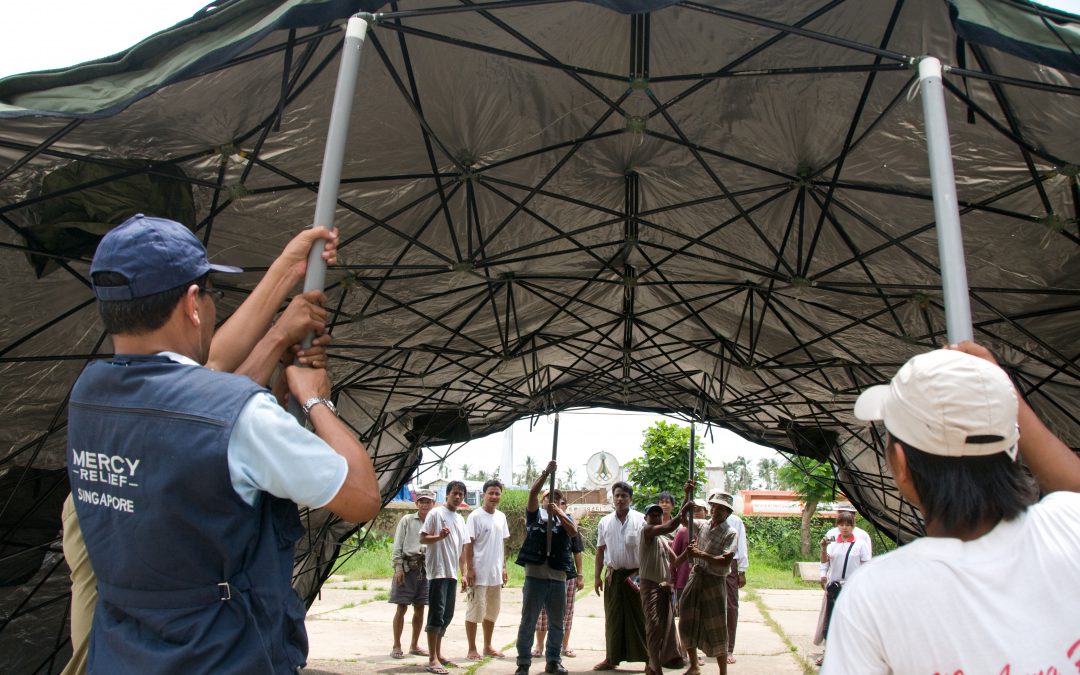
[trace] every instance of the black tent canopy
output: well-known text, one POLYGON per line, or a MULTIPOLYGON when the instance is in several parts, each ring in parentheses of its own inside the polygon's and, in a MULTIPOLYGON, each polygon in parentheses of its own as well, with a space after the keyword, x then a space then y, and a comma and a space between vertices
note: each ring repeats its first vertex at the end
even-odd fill
MULTIPOLYGON (((326 275, 334 341, 331 364, 338 410, 373 450, 387 499, 418 465, 423 447, 494 433, 520 418, 586 406, 665 412, 732 430, 793 457, 828 458, 845 492, 868 517, 903 541, 921 531, 919 514, 894 491, 873 430, 854 421, 850 408, 859 390, 885 380, 907 357, 945 342, 945 318, 922 111, 912 92, 920 56, 941 59, 975 338, 995 350, 1035 409, 1069 445, 1080 446, 1077 316, 1080 272, 1077 18, 1011 0, 932 0, 647 2, 235 0, 218 4, 114 57, 76 67, 0 79, 0 269, 6 288, 0 332, 0 386, 7 420, 0 431, 0 573, 11 588, 0 623, 0 661, 27 671, 58 671, 59 661, 28 644, 63 648, 65 584, 55 542, 63 479, 66 395, 85 362, 111 353, 88 288, 87 265, 100 235, 138 210, 165 209, 204 238, 213 259, 246 267, 225 305, 231 311, 290 235, 312 218, 345 18, 358 11, 375 12, 363 51, 338 201, 342 260, 326 275)), ((299 557, 299 588, 309 596, 319 587, 336 542, 352 525, 317 519, 299 557)))

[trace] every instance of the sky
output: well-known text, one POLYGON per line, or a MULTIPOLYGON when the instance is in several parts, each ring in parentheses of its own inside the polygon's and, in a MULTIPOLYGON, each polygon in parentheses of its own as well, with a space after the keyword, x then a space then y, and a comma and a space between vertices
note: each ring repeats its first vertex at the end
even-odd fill
MULTIPOLYGON (((64 67, 111 55, 135 44, 145 37, 171 26, 193 14, 207 4, 209 0, 36 0, 30 1, 6 0, 0 14, 0 77, 30 71, 64 67)), ((1080 0, 1040 0, 1040 4, 1080 14, 1080 0)))
MULTIPOLYGON (((606 451, 614 455, 621 465, 640 455, 644 431, 658 420, 687 425, 680 420, 650 413, 634 413, 604 409, 562 412, 560 416, 558 447, 559 479, 564 477, 565 467, 575 468, 575 481, 584 481, 586 461, 596 452, 606 451)), ((781 459, 775 451, 746 441, 730 431, 713 427, 710 434, 704 426, 696 424, 697 448, 712 465, 729 462, 740 456, 756 461, 763 458, 781 459)), ((554 420, 552 416, 535 419, 530 430, 530 419, 519 420, 513 427, 514 472, 523 470, 526 456, 532 456, 540 468, 551 459, 554 420)), ((453 478, 461 477, 461 466, 467 464, 470 472, 484 470, 490 473, 499 466, 503 447, 503 434, 499 433, 464 444, 448 458, 446 463, 453 478)), ((444 446, 425 451, 424 463, 436 460, 448 449, 444 446)), ((434 479, 436 468, 428 466, 418 479, 421 483, 434 479)))

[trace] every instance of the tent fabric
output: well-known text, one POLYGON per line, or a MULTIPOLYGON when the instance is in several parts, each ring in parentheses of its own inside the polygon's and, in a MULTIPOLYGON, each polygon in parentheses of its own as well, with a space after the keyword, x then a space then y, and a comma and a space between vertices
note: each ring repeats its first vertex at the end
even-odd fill
POLYGON ((1031 2, 992 0, 949 0, 952 10, 950 14, 957 35, 971 42, 995 48, 1022 58, 1080 75, 1080 19, 1067 13, 1050 11, 1031 2))
MULTIPOLYGON (((895 491, 880 451, 880 430, 857 423, 850 410, 858 391, 887 379, 906 358, 947 341, 921 106, 913 89, 917 58, 933 54, 947 66, 944 80, 975 335, 993 350, 1047 424, 1071 446, 1080 446, 1080 373, 1077 342, 1080 136, 1075 133, 1080 77, 955 34, 948 4, 937 0, 494 3, 406 1, 395 3, 235 0, 147 40, 123 55, 61 71, 0 80, 0 270, 6 289, 0 326, 0 472, 63 469, 67 393, 87 360, 111 354, 87 283, 88 253, 44 251, 28 238, 46 205, 127 177, 116 160, 142 162, 148 174, 182 175, 192 189, 195 228, 214 261, 244 266, 220 311, 233 310, 287 240, 312 220, 345 17, 358 10, 377 11, 363 50, 339 196, 340 262, 327 276, 334 342, 330 364, 338 409, 373 452, 387 501, 430 454, 425 445, 498 433, 518 419, 589 406, 663 412, 726 428, 795 458, 828 457, 845 492, 864 514, 902 542, 921 532, 920 514, 895 491), (45 177, 72 162, 106 169, 101 176, 59 189, 45 187, 45 177), (26 255, 46 256, 60 268, 38 279, 26 255)), ((55 623, 28 614, 0 629, 0 660, 28 652, 46 673, 62 651, 62 601, 44 603, 55 623)), ((352 525, 315 511, 297 559, 297 586, 312 598, 352 525)), ((58 563, 50 551, 39 574, 16 589, 26 599, 58 563)))

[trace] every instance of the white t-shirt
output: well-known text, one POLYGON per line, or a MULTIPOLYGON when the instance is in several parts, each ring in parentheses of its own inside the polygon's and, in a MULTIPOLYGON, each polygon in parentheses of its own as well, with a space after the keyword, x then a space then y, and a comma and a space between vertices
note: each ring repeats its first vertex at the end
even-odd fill
POLYGON ((847 585, 837 601, 829 632, 829 645, 822 673, 826 675, 906 673, 990 674, 1075 673, 1080 653, 1080 493, 1053 492, 1012 522, 1002 522, 986 535, 967 543, 953 538, 923 537, 873 560, 847 585))
POLYGON ((444 539, 427 545, 426 558, 426 573, 428 579, 446 578, 459 579, 459 561, 465 538, 465 521, 457 512, 448 510, 443 504, 431 510, 424 522, 422 532, 429 535, 438 535, 444 526, 449 529, 449 535, 444 539))
POLYGON ((490 514, 481 507, 470 513, 465 525, 465 543, 472 543, 472 559, 475 572, 475 584, 481 586, 502 586, 502 571, 504 567, 504 542, 510 535, 505 514, 498 510, 490 514))
POLYGON ((827 582, 839 581, 843 580, 845 584, 859 568, 863 564, 871 560, 870 552, 865 542, 856 537, 851 541, 842 542, 834 541, 828 544, 826 551, 829 562, 821 563, 821 576, 826 577, 827 582), (844 572, 845 566, 846 559, 846 573, 844 572))
POLYGON ((604 558, 605 565, 613 569, 635 569, 639 567, 638 558, 640 532, 644 525, 644 515, 630 508, 625 520, 620 521, 614 512, 603 517, 598 523, 597 546, 606 546, 604 558))

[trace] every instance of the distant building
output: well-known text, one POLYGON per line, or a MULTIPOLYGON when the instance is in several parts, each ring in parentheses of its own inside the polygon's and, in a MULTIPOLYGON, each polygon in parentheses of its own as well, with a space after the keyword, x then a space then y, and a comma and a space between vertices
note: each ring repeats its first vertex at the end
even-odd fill
POLYGON ((429 489, 436 493, 436 503, 440 504, 446 501, 446 486, 453 480, 461 480, 466 486, 466 491, 465 504, 469 507, 475 507, 479 506, 482 495, 482 489, 485 481, 467 480, 443 478, 439 478, 428 483, 420 485, 420 489, 429 489))
MULTIPOLYGON (((736 511, 744 515, 781 516, 796 516, 801 515, 803 508, 803 503, 797 492, 782 490, 742 490, 738 493, 741 500, 741 509, 739 503, 740 499, 736 499, 736 511)), ((835 517, 837 507, 842 504, 851 504, 846 500, 831 502, 819 502, 815 513, 819 516, 835 517)))

